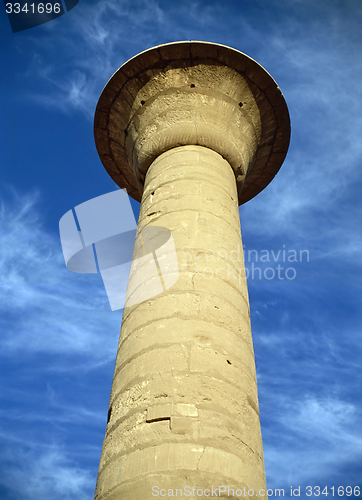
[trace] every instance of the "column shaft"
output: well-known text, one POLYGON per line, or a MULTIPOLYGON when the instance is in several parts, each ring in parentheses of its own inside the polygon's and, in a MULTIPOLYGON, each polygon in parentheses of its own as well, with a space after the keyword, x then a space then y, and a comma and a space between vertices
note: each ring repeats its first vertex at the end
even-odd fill
POLYGON ((123 318, 110 403, 109 418, 101 458, 95 499, 100 500, 143 500, 152 498, 152 487, 177 490, 189 486, 198 489, 223 486, 257 491, 265 486, 265 481, 253 347, 250 326, 248 297, 244 266, 235 175, 229 163, 213 150, 199 146, 181 146, 162 153, 147 170, 138 226, 162 226, 171 230, 176 248, 179 266, 179 279, 172 287, 150 300, 125 308, 123 318))

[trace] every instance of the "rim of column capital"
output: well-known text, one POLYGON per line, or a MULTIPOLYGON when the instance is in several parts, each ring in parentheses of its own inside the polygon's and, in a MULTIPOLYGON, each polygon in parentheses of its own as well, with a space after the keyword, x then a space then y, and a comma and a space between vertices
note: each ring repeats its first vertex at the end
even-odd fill
MULTIPOLYGON (((253 156, 246 169, 239 167, 224 154, 201 140, 196 139, 192 144, 210 147, 226 158, 234 169, 238 190, 239 206, 253 198, 267 186, 278 172, 286 156, 290 140, 290 117, 284 97, 276 82, 266 70, 254 60, 240 51, 224 45, 201 41, 183 41, 159 45, 138 54, 122 65, 110 79, 102 91, 96 109, 94 123, 95 142, 99 156, 106 170, 120 188, 126 188, 129 195, 137 201, 141 201, 146 170, 156 157, 172 147, 166 145, 164 150, 159 150, 153 158, 150 154, 140 173, 129 158, 133 155, 127 140, 130 123, 140 111, 146 102, 142 99, 142 90, 153 77, 170 69, 194 68, 200 64, 230 68, 239 74, 247 84, 259 111, 261 125, 253 156)), ((235 101, 234 108, 245 114, 242 103, 235 101)), ((186 145, 179 141, 174 147, 186 145)))

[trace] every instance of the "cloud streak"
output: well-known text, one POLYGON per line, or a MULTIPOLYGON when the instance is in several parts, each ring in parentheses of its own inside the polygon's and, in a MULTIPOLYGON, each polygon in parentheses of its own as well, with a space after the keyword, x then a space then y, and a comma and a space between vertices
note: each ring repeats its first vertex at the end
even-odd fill
POLYGON ((0 229, 2 236, 0 250, 0 270, 2 278, 0 292, 1 329, 3 333, 0 343, 5 352, 23 351, 36 352, 85 354, 97 362, 101 360, 108 362, 113 358, 116 346, 120 314, 112 315, 100 276, 73 274, 66 269, 59 241, 45 231, 36 205, 39 200, 39 193, 33 193, 22 198, 18 196, 13 206, 7 206, 2 202, 0 210, 0 229))
POLYGON ((25 500, 31 500, 35 498, 42 500, 57 500, 72 499, 87 500, 92 497, 95 485, 89 470, 85 469, 78 465, 76 461, 66 456, 65 450, 55 444, 45 447, 38 443, 34 446, 20 446, 11 442, 11 447, 5 448, 0 455, 1 472, 0 479, 0 493, 5 494, 5 498, 21 498, 25 500))

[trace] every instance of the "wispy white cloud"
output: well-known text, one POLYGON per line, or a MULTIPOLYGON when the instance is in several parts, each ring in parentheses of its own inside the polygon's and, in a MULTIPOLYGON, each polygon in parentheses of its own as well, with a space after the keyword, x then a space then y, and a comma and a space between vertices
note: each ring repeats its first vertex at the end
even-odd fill
POLYGON ((310 239, 311 233, 322 221, 324 237, 339 228, 338 235, 329 243, 335 244, 343 231, 345 237, 352 220, 359 214, 351 214, 349 203, 352 189, 360 180, 360 162, 362 155, 362 144, 360 140, 362 90, 359 83, 362 77, 362 65, 360 55, 362 45, 358 20, 362 19, 362 8, 354 2, 353 9, 340 9, 336 3, 332 5, 322 2, 316 6, 309 1, 282 11, 283 30, 277 29, 278 25, 271 26, 266 41, 258 49, 258 59, 276 78, 284 94, 291 115, 292 131, 291 146, 285 162, 277 176, 263 193, 241 209, 246 229, 254 227, 268 237, 274 233, 291 235, 296 239, 310 239), (318 219, 314 211, 318 211, 318 219))
POLYGON ((294 486, 310 484, 328 484, 342 468, 350 463, 360 463, 362 456, 362 435, 359 424, 359 410, 354 404, 332 397, 319 397, 308 395, 301 399, 290 400, 278 394, 277 399, 282 401, 275 424, 275 433, 270 441, 265 444, 266 469, 269 480, 268 486, 273 488, 288 485, 294 486))
POLYGON ((76 460, 68 457, 63 447, 55 444, 43 447, 40 443, 30 446, 26 443, 9 443, 9 446, 2 450, 0 457, 1 470, 0 481, 0 490, 5 498, 20 498, 24 500, 32 500, 36 498, 40 500, 65 500, 87 500, 92 497, 95 486, 95 480, 90 471, 78 465, 76 460))
MULTIPOLYGON (((84 375, 91 382, 95 371, 98 381, 107 371, 108 365, 113 364, 119 330, 120 315, 111 312, 100 277, 72 273, 66 269, 58 237, 46 229, 43 222, 41 196, 39 192, 20 194, 13 189, 11 195, 0 200, 0 326, 1 376, 4 383, 1 398, 0 496, 5 499, 44 500, 86 500, 93 496, 100 450, 100 440, 96 438, 103 433, 106 415, 106 407, 93 405, 94 387, 84 386, 84 375), (77 382, 80 378, 82 385, 81 390, 77 382)), ((105 383, 110 385, 111 381, 105 378, 105 383)))
POLYGON ((89 119, 93 118, 95 106, 103 86, 116 70, 130 57, 150 46, 157 44, 157 37, 167 26, 172 33, 172 24, 156 1, 141 0, 135 3, 128 0, 104 0, 91 4, 84 3, 75 9, 59 22, 56 30, 51 22, 46 25, 48 50, 43 46, 43 40, 28 36, 34 52, 30 71, 46 84, 46 93, 31 92, 30 96, 40 104, 54 107, 67 112, 76 109, 84 113, 89 119), (67 79, 59 77, 67 70, 67 79), (56 47, 57 56, 54 60, 54 47, 56 47))
POLYGON ((59 240, 45 230, 42 223, 40 210, 37 206, 40 194, 34 193, 22 197, 17 195, 12 204, 0 204, 0 272, 1 276, 0 289, 1 334, 0 343, 4 352, 20 351, 86 354, 92 363, 107 362, 114 357, 117 342, 120 312, 112 314, 100 275, 85 275, 72 273, 66 269, 59 240))
MULTIPOLYGON (((49 401, 49 398, 43 398, 43 402, 47 403, 46 408, 30 408, 25 412, 19 408, 13 408, 5 410, 0 409, 0 419, 4 421, 20 421, 25 418, 29 426, 30 425, 47 422, 53 425, 62 425, 62 429, 65 430, 64 424, 70 424, 75 426, 80 425, 85 425, 90 427, 103 426, 105 422, 105 415, 104 411, 96 411, 79 404, 71 404, 56 394, 52 401, 49 401)), ((13 396, 26 398, 26 391, 17 391, 12 388, 8 392, 13 396)))

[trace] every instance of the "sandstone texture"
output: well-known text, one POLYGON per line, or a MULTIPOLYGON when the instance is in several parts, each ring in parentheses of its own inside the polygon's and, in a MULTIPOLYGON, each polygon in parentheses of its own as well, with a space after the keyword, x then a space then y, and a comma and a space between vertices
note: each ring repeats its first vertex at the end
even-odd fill
POLYGON ((268 184, 279 168, 287 151, 290 129, 288 113, 282 94, 268 73, 247 56, 223 46, 201 42, 180 42, 151 49, 130 60, 112 78, 104 89, 97 108, 95 123, 96 144, 103 163, 114 180, 141 204, 138 227, 161 226, 171 231, 176 250, 179 276, 175 284, 153 298, 125 308, 123 318, 110 401, 107 426, 100 463, 95 500, 147 500, 153 498, 152 487, 176 490, 187 486, 203 489, 221 486, 257 491, 266 489, 253 347, 247 286, 245 276, 238 206, 254 196, 268 184))

